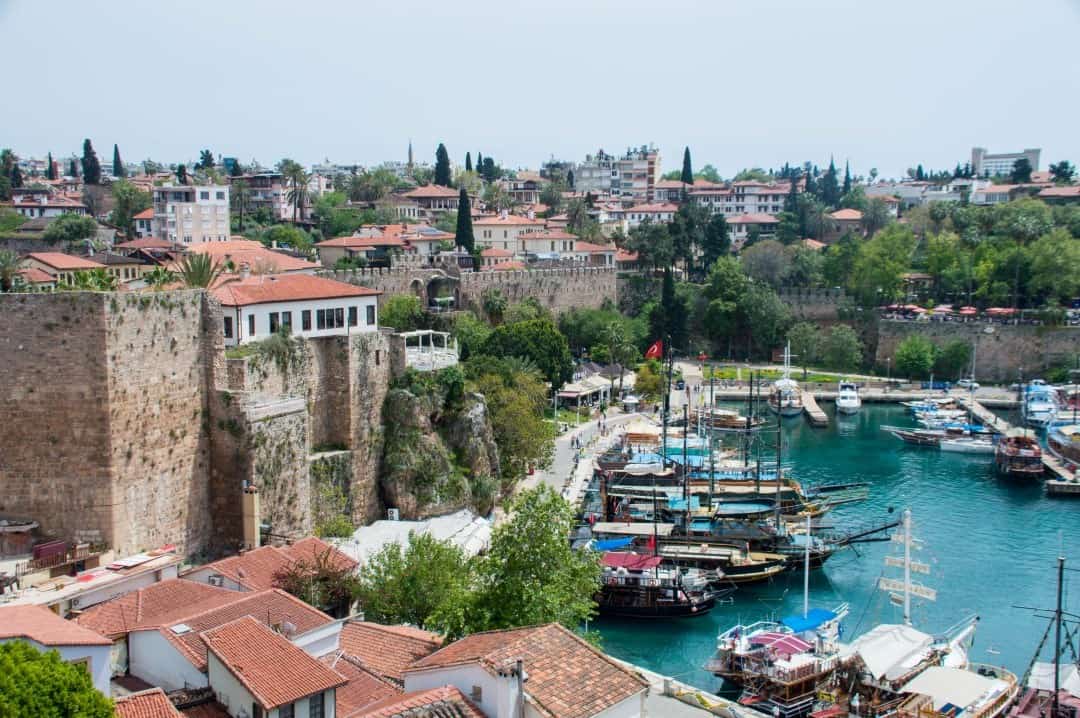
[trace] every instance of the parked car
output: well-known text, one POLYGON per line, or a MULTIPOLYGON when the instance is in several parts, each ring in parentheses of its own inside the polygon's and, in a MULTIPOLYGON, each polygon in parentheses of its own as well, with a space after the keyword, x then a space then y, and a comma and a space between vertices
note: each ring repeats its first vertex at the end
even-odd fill
POLYGON ((686 384, 684 379, 680 378, 675 381, 675 390, 685 390, 686 384))
POLYGON ((960 379, 957 383, 958 387, 965 390, 974 391, 979 389, 980 385, 972 379, 960 379))

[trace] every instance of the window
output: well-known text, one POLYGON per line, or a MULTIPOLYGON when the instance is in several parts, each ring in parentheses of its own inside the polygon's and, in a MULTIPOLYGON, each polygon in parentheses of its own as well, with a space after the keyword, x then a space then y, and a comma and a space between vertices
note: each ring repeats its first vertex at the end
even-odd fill
POLYGON ((340 328, 345 326, 345 321, 344 308, 339 308, 333 309, 334 315, 334 322, 333 324, 334 328, 340 328))
POLYGON ((302 326, 302 331, 311 331, 311 310, 302 310, 301 314, 302 326))
POLYGON ((327 328, 327 310, 320 309, 316 311, 316 330, 323 330, 327 328))
POLYGON ((375 325, 376 321, 376 309, 375 305, 370 305, 366 307, 366 322, 368 326, 375 325))
POLYGON ((295 703, 291 703, 280 706, 278 710, 278 714, 279 718, 295 718, 295 703))
POLYGON ((289 333, 291 333, 292 327, 291 315, 291 311, 281 312, 281 323, 284 328, 288 330, 289 333))
POLYGON ((261 706, 257 702, 253 702, 252 707, 252 713, 251 711, 252 718, 264 718, 264 713, 261 706))
POLYGON ((255 336, 255 318, 254 314, 248 314, 248 330, 249 336, 255 336))
POLYGON ((200 191, 200 200, 209 200, 209 192, 207 191, 200 191))
POLYGON ((348 324, 350 327, 354 327, 358 325, 358 308, 355 306, 350 306, 348 309, 348 324))
POLYGON ((219 200, 224 200, 225 198, 225 192, 223 191, 217 191, 216 194, 216 199, 219 200))
POLYGON ((228 316, 224 317, 224 327, 223 325, 224 338, 231 339, 233 335, 233 318, 228 316))
POLYGON ((325 718, 325 714, 324 693, 319 693, 309 697, 309 718, 325 718))
POLYGON ((279 312, 269 312, 269 332, 272 334, 277 332, 279 327, 279 312))
POLYGON ((71 665, 76 666, 84 670, 89 674, 91 673, 90 658, 88 657, 67 661, 71 665))

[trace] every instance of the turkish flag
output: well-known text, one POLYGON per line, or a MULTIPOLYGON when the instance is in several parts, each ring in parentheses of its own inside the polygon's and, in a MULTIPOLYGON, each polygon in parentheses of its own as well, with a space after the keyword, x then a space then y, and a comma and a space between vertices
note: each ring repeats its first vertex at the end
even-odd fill
POLYGON ((644 355, 645 359, 660 359, 663 355, 663 345, 661 340, 657 340, 650 346, 644 355))

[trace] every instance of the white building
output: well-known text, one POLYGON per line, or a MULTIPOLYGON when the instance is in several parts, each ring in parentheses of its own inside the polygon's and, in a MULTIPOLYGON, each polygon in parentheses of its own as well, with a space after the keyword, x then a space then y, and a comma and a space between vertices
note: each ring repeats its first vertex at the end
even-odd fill
POLYGON ((109 639, 89 629, 62 618, 44 606, 32 605, 0 606, 0 643, 22 639, 40 652, 55 650, 65 662, 83 666, 91 677, 95 688, 106 696, 111 694, 110 654, 112 643, 109 639))
POLYGON ((482 248, 495 248, 523 254, 526 250, 523 240, 527 235, 543 231, 545 226, 543 221, 534 218, 511 215, 504 211, 497 215, 477 217, 473 220, 474 238, 477 245, 482 248))
POLYGON ((976 177, 987 177, 1010 174, 1016 161, 1025 157, 1029 162, 1033 171, 1038 170, 1041 151, 1039 148, 1027 148, 1020 152, 990 154, 986 148, 973 146, 971 163, 976 177))
POLYGON ((379 291, 329 279, 303 274, 276 274, 251 276, 224 283, 212 291, 223 307, 223 333, 226 346, 235 346, 267 338, 281 329, 288 329, 292 335, 310 338, 347 335, 378 331, 377 306, 379 291))
POLYGON ((188 246, 204 243, 228 241, 230 237, 229 190, 228 185, 164 185, 153 189, 153 213, 152 236, 177 244, 188 246))
POLYGON ((678 209, 676 205, 669 203, 655 203, 651 204, 638 204, 622 210, 613 210, 609 213, 622 224, 624 231, 636 227, 646 220, 656 223, 666 223, 672 221, 678 209))
POLYGON ((625 154, 617 157, 599 150, 596 155, 587 155, 585 161, 574 167, 574 190, 580 193, 591 192, 595 194, 603 193, 641 203, 653 201, 656 186, 660 179, 661 155, 655 147, 643 145, 637 149, 629 148, 625 154))

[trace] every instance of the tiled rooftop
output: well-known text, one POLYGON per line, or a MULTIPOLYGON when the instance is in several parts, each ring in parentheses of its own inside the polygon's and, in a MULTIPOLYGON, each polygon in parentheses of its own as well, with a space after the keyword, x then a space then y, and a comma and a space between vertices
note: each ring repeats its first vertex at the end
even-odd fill
POLYGON ((176 709, 161 688, 154 688, 124 696, 116 699, 115 706, 117 718, 181 718, 182 714, 176 709))
POLYGON ((100 645, 111 645, 111 640, 88 628, 62 618, 43 606, 31 605, 0 606, 0 639, 28 639, 45 646, 100 645))
POLYGON ((244 596, 237 592, 183 579, 169 579, 131 592, 89 608, 76 619, 77 623, 111 638, 117 638, 135 629, 173 625, 183 617, 222 606, 244 596))
POLYGON ((343 625, 340 637, 340 648, 346 654, 357 659, 368 669, 381 676, 402 684, 404 670, 417 661, 428 656, 442 645, 442 640, 439 636, 419 629, 403 626, 388 626, 360 621, 348 621, 343 625))

